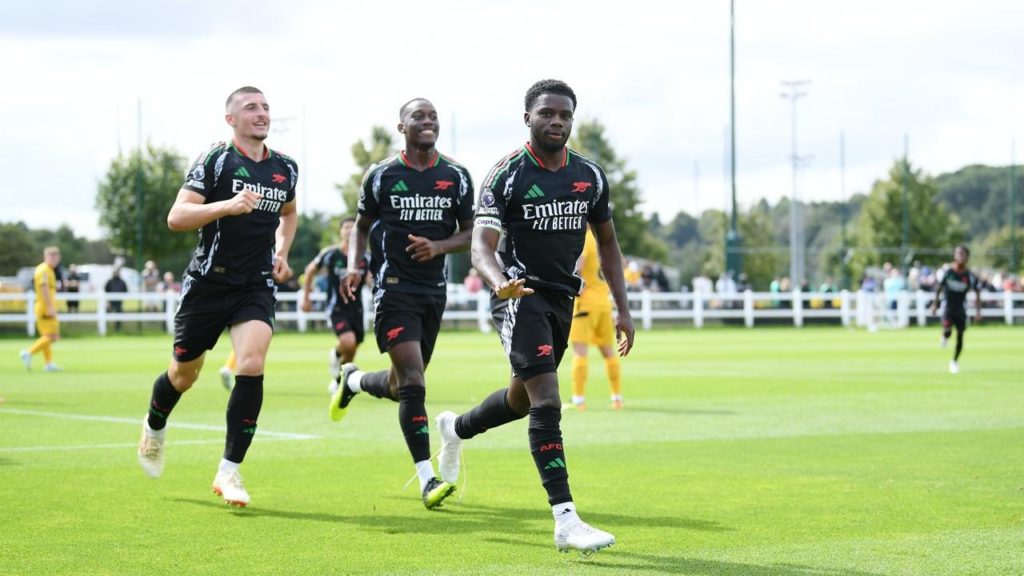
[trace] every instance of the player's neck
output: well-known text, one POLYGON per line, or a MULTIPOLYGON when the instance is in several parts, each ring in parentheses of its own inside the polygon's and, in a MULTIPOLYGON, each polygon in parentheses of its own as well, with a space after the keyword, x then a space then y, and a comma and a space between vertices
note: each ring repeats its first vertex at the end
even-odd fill
POLYGON ((248 158, 257 162, 265 159, 268 155, 268 150, 262 140, 240 137, 236 137, 233 142, 236 148, 248 158))
POLYGON ((966 263, 960 263, 954 262, 952 265, 952 269, 956 271, 957 272, 961 272, 966 271, 967 267, 966 263))
POLYGON ((407 165, 412 168, 417 170, 422 171, 432 166, 437 160, 438 154, 436 147, 432 146, 428 148, 422 148, 409 147, 401 152, 403 158, 407 165))
POLYGON ((550 171, 556 171, 561 168, 567 159, 567 150, 564 146, 557 150, 551 152, 531 140, 527 145, 529 151, 543 168, 550 171))

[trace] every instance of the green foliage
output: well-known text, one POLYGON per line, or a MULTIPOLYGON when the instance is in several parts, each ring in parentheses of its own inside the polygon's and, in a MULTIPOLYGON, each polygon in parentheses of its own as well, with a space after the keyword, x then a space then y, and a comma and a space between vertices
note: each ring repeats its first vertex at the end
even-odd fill
POLYGON ((22 222, 15 223, 0 223, 0 244, 3 248, 0 252, 0 275, 14 275, 20 267, 31 266, 37 264, 42 261, 42 250, 37 250, 27 226, 22 222))
POLYGON ((0 253, 0 275, 14 275, 18 268, 35 265, 42 261, 43 248, 52 245, 60 247, 62 254, 62 265, 66 266, 73 263, 109 263, 113 261, 113 257, 105 240, 90 240, 76 235, 67 224, 61 224, 56 230, 40 229, 31 229, 22 222, 15 223, 0 223, 0 246, 5 247, 0 253))
POLYGON ((943 260, 955 244, 963 241, 964 233, 959 221, 939 199, 937 189, 931 179, 902 160, 893 163, 888 179, 876 182, 862 208, 856 224, 855 251, 851 265, 854 277, 858 277, 868 266, 881 264, 888 261, 898 266, 905 264, 900 262, 900 249, 903 239, 903 186, 906 179, 908 212, 909 216, 908 249, 925 264, 935 265, 943 260))
POLYGON ((335 184, 343 199, 347 213, 351 215, 356 214, 359 195, 363 177, 367 170, 374 164, 395 154, 394 140, 390 132, 382 126, 372 126, 369 146, 362 140, 357 141, 352 147, 352 154, 358 168, 357 172, 351 175, 347 181, 341 184, 335 184))
POLYGON ((321 248, 337 242, 337 218, 333 219, 321 212, 314 212, 310 214, 300 214, 296 234, 289 257, 289 263, 296 275, 301 274, 302 269, 318 254, 321 248))
MULTIPOLYGON (((1010 205, 1010 168, 978 165, 971 165, 951 173, 943 174, 935 178, 934 184, 938 190, 939 199, 947 205, 952 207, 966 228, 967 235, 975 243, 987 236, 999 227, 1009 225, 1010 205)), ((1024 226, 1024 170, 1017 166, 1015 171, 1016 211, 1016 226, 1024 226)))
POLYGON ((604 169, 609 180, 610 200, 613 210, 613 217, 620 246, 624 254, 641 257, 656 261, 664 261, 669 253, 665 242, 651 233, 647 220, 640 209, 642 203, 641 192, 637 183, 637 172, 627 167, 626 161, 618 156, 606 138, 604 126, 597 120, 579 121, 574 127, 570 147, 600 164, 604 169))
POLYGON ((195 235, 170 231, 166 224, 166 216, 183 184, 187 160, 173 149, 157 147, 150 143, 143 150, 135 149, 129 155, 119 154, 112 162, 106 174, 99 184, 95 205, 100 213, 100 224, 106 230, 110 246, 125 255, 132 264, 137 260, 156 260, 162 269, 182 269, 195 243, 195 235), (138 246, 137 228, 141 216, 142 223, 142 247, 138 246), (141 188, 141 206, 137 199, 137 177, 141 188))
POLYGON ((1016 230, 1015 239, 1009 226, 1005 226, 990 233, 973 247, 971 261, 973 266, 982 266, 1005 270, 1018 275, 1022 270, 1020 266, 1022 245, 1021 230, 1016 230), (1014 239, 1016 243, 1016 262, 1011 262, 1014 252, 1014 239))

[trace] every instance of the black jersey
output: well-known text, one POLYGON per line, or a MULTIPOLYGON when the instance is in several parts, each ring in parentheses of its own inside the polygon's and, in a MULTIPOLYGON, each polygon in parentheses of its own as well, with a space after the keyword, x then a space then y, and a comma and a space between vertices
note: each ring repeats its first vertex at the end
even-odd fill
POLYGON ((576 263, 583 249, 587 223, 600 224, 611 219, 607 178, 602 168, 596 163, 567 148, 561 167, 553 172, 545 168, 527 145, 507 156, 492 169, 482 187, 474 225, 488 227, 504 232, 496 254, 506 276, 512 279, 526 278, 528 286, 566 292, 577 296, 583 284, 576 272, 576 263))
POLYGON ((409 234, 442 241, 455 233, 459 222, 472 220, 473 185, 467 169, 445 156, 438 154, 429 168, 420 171, 410 167, 404 153, 400 153, 371 167, 364 177, 358 208, 360 214, 376 220, 370 235, 371 265, 378 288, 394 291, 445 294, 444 258, 435 258, 428 262, 415 262, 406 250, 409 234))
MULTIPOLYGON (((355 290, 355 299, 350 301, 346 304, 340 297, 340 286, 341 280, 346 274, 348 262, 348 255, 336 245, 323 249, 314 260, 314 265, 316 270, 326 269, 326 273, 328 282, 326 306, 328 310, 339 310, 362 311, 361 296, 361 289, 365 281, 365 274, 355 290)), ((368 267, 367 259, 363 256, 360 260, 358 269, 365 273, 368 267)))
POLYGON ((189 170, 183 188, 205 196, 205 203, 227 200, 245 189, 251 189, 264 196, 251 213, 220 218, 203 226, 199 231, 198 242, 186 272, 196 278, 204 278, 227 284, 244 284, 264 281, 271 287, 275 241, 275 232, 279 225, 281 208, 286 203, 294 200, 297 180, 297 164, 291 158, 266 148, 266 156, 258 162, 248 158, 236 145, 219 142, 198 157, 189 170))
POLYGON ((979 290, 979 279, 968 269, 958 273, 951 267, 946 270, 941 279, 940 284, 944 290, 946 303, 946 314, 966 314, 966 296, 969 290, 979 290))

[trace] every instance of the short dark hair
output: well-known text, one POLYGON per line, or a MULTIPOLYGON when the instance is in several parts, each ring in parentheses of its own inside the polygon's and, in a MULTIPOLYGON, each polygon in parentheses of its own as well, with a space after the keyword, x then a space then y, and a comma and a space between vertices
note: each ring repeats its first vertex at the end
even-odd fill
POLYGON ((261 90, 257 88, 250 86, 244 86, 237 89, 230 94, 227 99, 225 105, 226 109, 230 108, 231 103, 235 97, 241 94, 252 94, 254 93, 263 94, 261 90))
POLYGON ((545 79, 537 82, 527 90, 525 97, 525 110, 529 111, 540 96, 544 94, 552 94, 566 96, 572 101, 574 111, 577 105, 577 99, 575 93, 566 83, 559 80, 549 79, 545 79))
POLYGON ((412 103, 419 101, 427 102, 429 104, 434 105, 428 99, 420 97, 416 97, 409 100, 403 104, 400 108, 399 115, 399 119, 402 120, 407 109, 412 103))
POLYGON ((340 228, 339 229, 349 222, 353 222, 354 223, 356 219, 354 216, 344 215, 346 216, 342 216, 338 226, 340 228))
POLYGON ((964 244, 960 244, 954 247, 954 252, 958 249, 963 249, 966 255, 970 257, 970 249, 964 244))

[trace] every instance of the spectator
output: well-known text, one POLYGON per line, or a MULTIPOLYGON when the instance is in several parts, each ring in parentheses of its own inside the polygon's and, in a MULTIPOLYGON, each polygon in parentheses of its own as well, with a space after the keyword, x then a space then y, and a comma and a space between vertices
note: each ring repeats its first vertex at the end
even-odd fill
POLYGON ((483 288, 483 281, 475 267, 470 267, 467 275, 464 280, 464 287, 469 294, 476 294, 483 288))
MULTIPOLYGON (((103 288, 105 293, 122 294, 128 292, 127 285, 120 275, 120 268, 115 266, 112 270, 112 275, 103 288)), ((107 312, 120 313, 123 311, 123 300, 119 298, 107 301, 107 312)), ((121 320, 115 320, 115 331, 120 332, 121 328, 121 320)))
MULTIPOLYGON (((80 287, 81 277, 78 272, 75 264, 70 264, 68 271, 63 284, 64 291, 69 293, 76 294, 80 292, 80 287)), ((69 299, 67 302, 68 313, 77 313, 79 310, 79 301, 76 299, 69 299)))
MULTIPOLYGON (((161 276, 154 261, 150 260, 144 264, 142 275, 143 292, 148 293, 158 293, 159 287, 161 280, 161 276)), ((159 310, 160 306, 158 302, 154 300, 145 300, 144 310, 149 311, 155 311, 159 310)))

